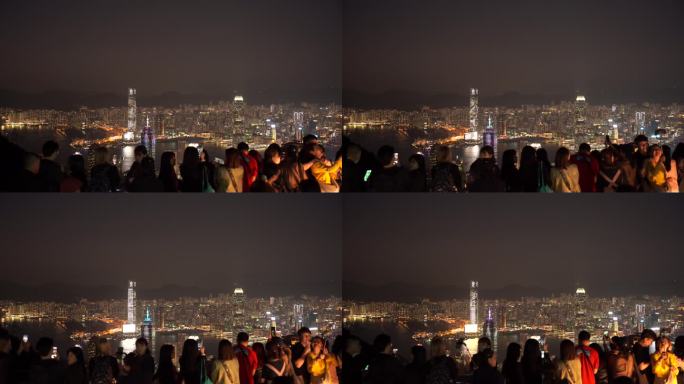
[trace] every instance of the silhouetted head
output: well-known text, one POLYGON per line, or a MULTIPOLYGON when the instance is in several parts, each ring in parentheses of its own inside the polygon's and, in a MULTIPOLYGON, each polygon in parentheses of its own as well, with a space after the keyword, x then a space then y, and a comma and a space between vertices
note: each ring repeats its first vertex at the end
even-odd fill
POLYGON ((557 150, 555 158, 555 163, 554 165, 556 168, 563 169, 567 168, 570 158, 570 153, 567 147, 562 147, 557 150))
POLYGON ((41 358, 45 358, 49 356, 53 349, 54 343, 53 339, 48 337, 42 337, 37 341, 36 346, 36 350, 41 358))
POLYGON ((166 364, 173 364, 173 362, 175 358, 175 346, 171 344, 165 344, 161 346, 159 356, 159 365, 166 364))
POLYGON ((108 149, 104 146, 99 146, 94 149, 93 154, 94 162, 96 165, 99 164, 104 164, 109 162, 109 153, 108 149))
POLYGON ((560 355, 561 360, 566 361, 573 360, 576 356, 574 343, 570 340, 569 339, 565 339, 561 341, 560 348, 560 355))
POLYGON ((58 157, 59 153, 59 147, 58 143, 52 140, 48 140, 43 144, 42 149, 42 156, 47 159, 54 160, 58 157))
POLYGON ((536 157, 538 161, 547 164, 549 164, 549 160, 548 153, 543 147, 541 147, 536 150, 536 157))
POLYGON ((242 345, 246 345, 247 344, 249 340, 249 336, 248 333, 244 332, 239 332, 236 338, 237 343, 242 345))
POLYGON ((361 147, 356 144, 349 144, 346 155, 348 160, 349 160, 356 164, 361 160, 362 152, 361 147))
POLYGON ((579 146, 578 152, 589 155, 588 154, 590 153, 591 149, 590 145, 587 143, 581 143, 579 146))
POLYGON ((75 346, 70 348, 69 348, 67 352, 67 364, 70 365, 78 364, 84 366, 85 366, 85 362, 84 355, 82 348, 75 346))
POLYGON ((134 149, 134 157, 136 162, 140 162, 148 153, 147 148, 143 145, 137 145, 134 149))
POLYGON ((511 363, 518 362, 520 358, 521 354, 521 345, 517 343, 513 342, 508 344, 506 353, 505 362, 510 364, 511 363))
POLYGON ((426 170, 425 157, 421 154, 417 153, 411 155, 408 160, 408 169, 413 171, 414 170, 418 170, 424 173, 426 172, 426 170))
POLYGON ((183 156, 183 165, 187 167, 197 166, 199 163, 199 153, 197 148, 193 146, 189 146, 185 148, 183 156))
POLYGON ((141 337, 136 340, 135 345, 135 353, 138 355, 148 355, 151 353, 149 349, 148 342, 146 338, 141 337))
POLYGON ((218 348, 218 352, 217 357, 219 361, 231 360, 235 358, 235 354, 234 349, 231 342, 226 339, 222 339, 219 343, 218 348))
POLYGON ((392 163, 395 151, 393 147, 388 145, 382 145, 378 150, 377 154, 378 160, 383 167, 386 167, 391 165, 392 163))
POLYGON ((585 330, 583 330, 578 333, 578 343, 581 345, 588 345, 590 341, 590 337, 591 337, 589 332, 585 330))
POLYGON ((268 146, 264 153, 264 163, 269 164, 269 163, 277 165, 281 163, 281 147, 277 144, 273 143, 268 146))
POLYGON ((494 150, 492 146, 486 145, 480 148, 479 157, 483 159, 487 159, 495 157, 494 156, 494 150))
POLYGON ((537 158, 535 150, 532 146, 527 145, 522 148, 520 155, 520 164, 521 168, 525 166, 531 166, 536 165, 536 160, 537 158))
POLYGON ((634 143, 639 153, 640 153, 645 156, 647 154, 649 147, 648 142, 648 138, 644 135, 639 135, 635 137, 634 143))
POLYGON ((384 353, 389 354, 391 350, 392 346, 392 342, 390 336, 386 334, 380 334, 375 337, 373 344, 374 350, 379 353, 384 353))
POLYGON ((302 139, 304 145, 311 144, 318 144, 318 138, 317 136, 312 134, 308 134, 303 137, 303 141, 302 139))
POLYGON ((240 142, 237 146, 237 150, 242 154, 247 154, 247 153, 249 150, 249 146, 248 144, 244 142, 240 142))
POLYGON ((436 336, 432 338, 430 342, 431 356, 434 357, 446 355, 447 350, 447 346, 445 340, 438 336, 436 336))
POLYGON ((438 163, 443 162, 451 162, 452 160, 450 147, 443 145, 439 145, 435 147, 435 158, 438 163))
POLYGON ((411 347, 412 363, 413 363, 420 366, 420 365, 424 364, 427 360, 425 347, 421 345, 415 345, 411 347))
POLYGON ((311 332, 309 328, 307 327, 301 327, 297 332, 298 337, 300 342, 304 345, 308 345, 310 343, 311 339, 311 332))
POLYGON ((193 370, 195 362, 199 356, 199 348, 198 341, 194 339, 186 339, 183 345, 182 352, 181 356, 179 360, 181 368, 189 369, 193 370))
POLYGON ((482 337, 478 339, 478 343, 477 346, 478 353, 482 351, 487 348, 491 348, 492 347, 492 343, 490 339, 487 337, 482 337))
POLYGON ((142 174, 145 177, 155 177, 155 165, 154 160, 151 156, 146 156, 140 161, 142 174))

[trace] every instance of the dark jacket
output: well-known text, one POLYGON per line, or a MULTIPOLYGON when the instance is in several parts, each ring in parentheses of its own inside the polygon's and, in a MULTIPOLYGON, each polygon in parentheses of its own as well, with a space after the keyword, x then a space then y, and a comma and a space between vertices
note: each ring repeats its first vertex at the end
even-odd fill
POLYGON ((51 160, 47 159, 41 159, 40 161, 39 176, 41 180, 42 186, 43 191, 50 192, 59 192, 60 188, 61 182, 64 176, 61 168, 59 164, 51 160))

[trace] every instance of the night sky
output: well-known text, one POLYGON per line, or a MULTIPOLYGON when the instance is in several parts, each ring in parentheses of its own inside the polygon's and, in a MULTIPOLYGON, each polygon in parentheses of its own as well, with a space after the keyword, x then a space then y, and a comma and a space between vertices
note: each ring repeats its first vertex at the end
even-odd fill
MULTIPOLYGON (((341 201, 327 196, 243 196, 237 197, 200 195, 192 196, 155 195, 93 195, 4 195, 0 203, 4 223, 0 232, 2 275, 0 285, 8 282, 34 287, 53 283, 97 288, 103 285, 117 285, 125 287, 127 279, 137 280, 139 290, 149 290, 171 285, 194 287, 213 292, 231 292, 236 285, 244 288, 247 294, 269 296, 284 294, 340 295, 341 271, 341 201)), ((36 287, 36 295, 55 296, 36 287)))
MULTIPOLYGON (((649 0, 567 1, 525 0, 460 1, 442 0, 422 1, 400 0, 345 0, 344 5, 344 92, 378 93, 401 90, 425 94, 454 93, 465 95, 469 87, 479 87, 481 97, 510 92, 526 94, 573 95, 578 92, 587 94, 590 102, 658 97, 684 100, 684 31, 684 2, 676 0, 654 1, 649 0)), ((344 101, 353 103, 359 99, 351 96, 344 101)))
POLYGON ((653 293, 662 294, 684 294, 681 275, 684 265, 681 248, 681 214, 684 210, 684 200, 675 195, 617 195, 613 194, 570 196, 529 194, 465 195, 417 194, 397 195, 381 194, 377 195, 346 195, 344 205, 343 275, 345 297, 369 299, 390 298, 399 300, 421 296, 444 298, 466 297, 468 280, 479 280, 483 296, 513 296, 522 292, 540 296, 553 293, 571 293, 580 285, 593 295, 609 295, 653 293))
POLYGON ((41 92, 57 90, 87 93, 112 92, 125 94, 127 87, 136 86, 140 97, 167 92, 208 95, 231 96, 236 92, 245 95, 248 102, 268 101, 273 98, 303 100, 332 95, 339 91, 341 84, 341 10, 337 0, 187 1, 183 0, 119 1, 63 1, 43 0, 35 1, 9 0, 0 4, 0 43, 3 59, 0 63, 0 88, 23 92, 41 92))

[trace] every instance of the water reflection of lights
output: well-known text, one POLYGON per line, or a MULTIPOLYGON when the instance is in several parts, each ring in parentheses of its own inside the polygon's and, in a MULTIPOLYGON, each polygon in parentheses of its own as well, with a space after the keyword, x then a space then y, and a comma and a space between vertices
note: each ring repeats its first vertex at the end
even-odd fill
POLYGON ((126 145, 122 147, 121 166, 121 170, 123 174, 128 171, 132 165, 134 161, 134 152, 135 146, 131 145, 126 145))

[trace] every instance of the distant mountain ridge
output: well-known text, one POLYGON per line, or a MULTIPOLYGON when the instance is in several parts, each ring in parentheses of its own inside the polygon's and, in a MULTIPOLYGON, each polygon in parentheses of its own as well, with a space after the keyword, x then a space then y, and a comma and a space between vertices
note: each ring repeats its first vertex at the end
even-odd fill
MULTIPOLYGON (((24 109, 42 109, 73 110, 85 106, 92 108, 127 107, 127 94, 125 88, 119 92, 78 92, 63 90, 53 90, 35 93, 23 92, 5 89, 0 89, 0 107, 24 109)), ((332 102, 341 103, 341 90, 334 88, 323 88, 304 91, 289 91, 285 92, 269 91, 246 92, 243 96, 248 104, 259 105, 308 102, 315 103, 327 103, 332 102)), ((233 93, 218 94, 184 93, 171 91, 155 94, 146 94, 143 89, 137 89, 137 105, 144 107, 172 107, 192 104, 199 105, 232 100, 233 93)))
MULTIPOLYGON (((0 283, 0 300, 29 301, 74 302, 84 299, 95 301, 100 300, 123 299, 127 297, 127 284, 117 285, 87 285, 56 283, 50 283, 35 285, 30 285, 4 281, 0 283)), ((248 296, 256 297, 314 295, 319 296, 340 295, 340 285, 334 282, 323 282, 321 283, 309 283, 296 289, 282 284, 258 284, 242 286, 248 296)), ((184 286, 172 284, 155 287, 142 287, 138 285, 136 292, 137 297, 141 299, 176 299, 182 297, 206 297, 212 295, 231 293, 236 286, 228 284, 224 287, 218 288, 205 288, 193 286, 184 286)))
MULTIPOLYGON (((469 288, 467 282, 462 284, 436 285, 402 283, 401 282, 377 285, 362 284, 350 282, 344 282, 342 287, 344 300, 415 302, 427 298, 433 300, 466 299, 469 293, 469 288)), ((585 287, 590 296, 603 297, 635 295, 660 295, 664 296, 677 295, 684 295, 684 289, 677 281, 642 283, 638 286, 628 280, 620 285, 611 285, 595 284, 585 287)), ((546 288, 532 285, 528 286, 517 284, 512 284, 501 287, 487 288, 480 286, 479 297, 485 299, 518 299, 524 297, 534 297, 538 298, 556 296, 575 293, 573 286, 566 290, 546 288)))
MULTIPOLYGON (((468 105, 469 97, 466 92, 450 93, 441 92, 435 93, 429 93, 410 90, 390 90, 376 93, 366 92, 350 89, 344 89, 342 98, 344 107, 362 109, 379 109, 416 110, 426 106, 434 108, 441 108, 468 105)), ((590 104, 599 105, 652 102, 657 103, 684 103, 684 88, 674 87, 665 89, 623 90, 611 90, 599 89, 583 92, 590 104)), ((525 94, 511 91, 499 94, 485 94, 480 90, 479 105, 487 107, 499 106, 508 107, 517 107, 523 105, 539 105, 557 103, 564 101, 573 101, 576 96, 576 92, 549 94, 525 94)))

